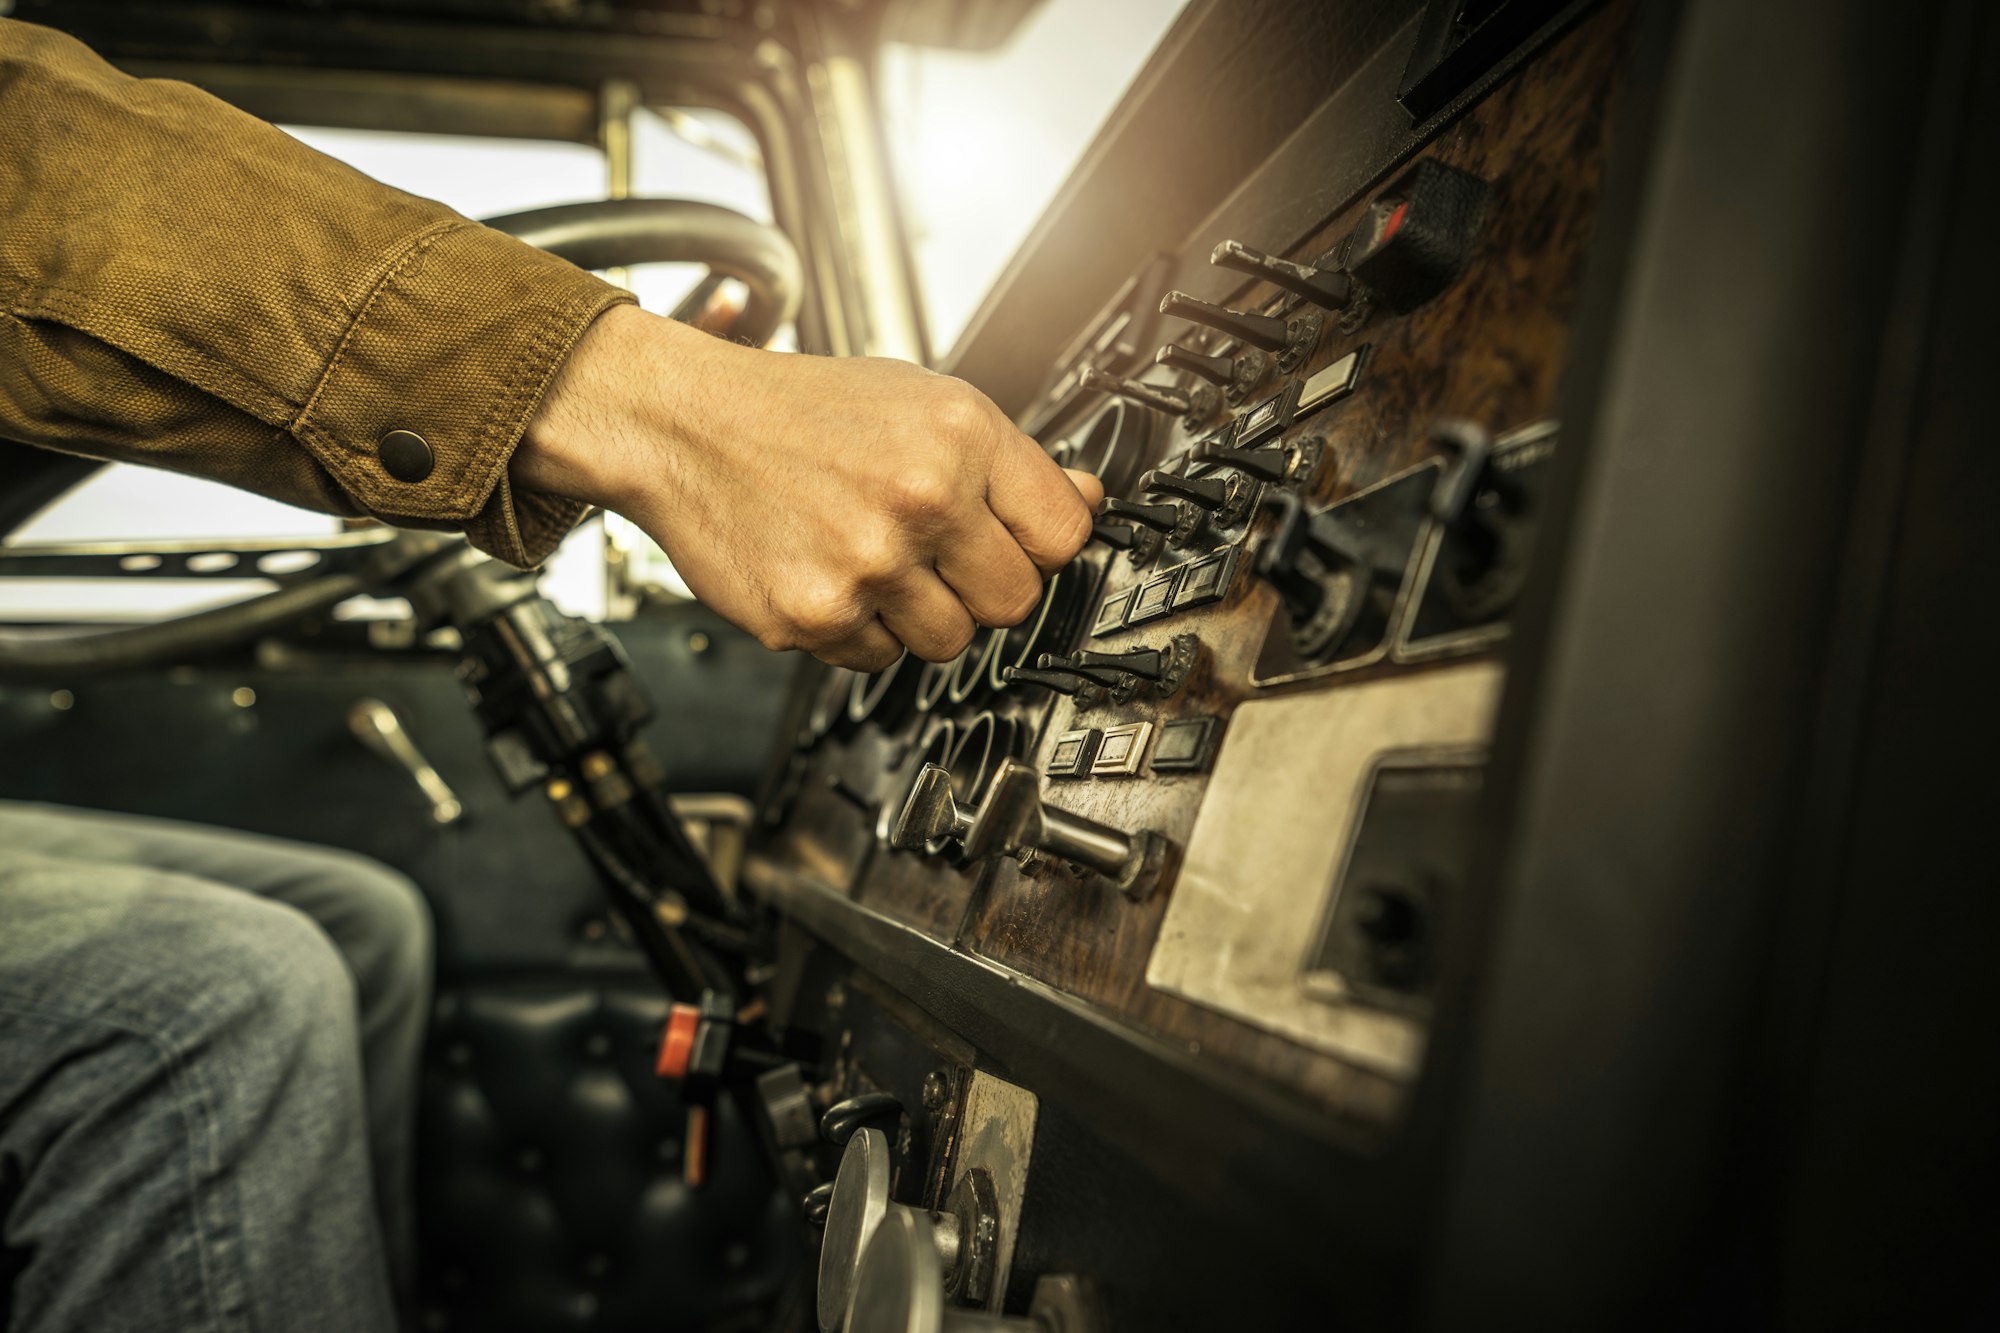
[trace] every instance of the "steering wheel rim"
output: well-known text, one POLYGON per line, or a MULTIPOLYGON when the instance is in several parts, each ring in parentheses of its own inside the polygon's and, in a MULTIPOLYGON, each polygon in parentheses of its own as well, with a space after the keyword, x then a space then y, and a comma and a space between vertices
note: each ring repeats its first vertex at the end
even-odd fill
POLYGON ((722 206, 684 199, 630 198, 551 206, 486 219, 484 224, 585 268, 600 269, 664 262, 701 263, 713 273, 741 281, 749 291, 748 303, 726 334, 760 347, 797 312, 804 290, 804 269, 797 251, 783 231, 722 206))

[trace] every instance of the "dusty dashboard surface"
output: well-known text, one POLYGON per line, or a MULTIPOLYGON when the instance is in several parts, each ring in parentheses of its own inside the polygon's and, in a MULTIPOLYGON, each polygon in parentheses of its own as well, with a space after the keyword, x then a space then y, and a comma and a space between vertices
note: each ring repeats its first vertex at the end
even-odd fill
POLYGON ((1584 18, 1309 236, 1269 254, 1270 236, 1192 237, 1191 249, 1247 274, 1224 308, 1169 293, 1167 261, 1139 270, 1057 366, 1031 428, 1060 461, 1098 473, 1112 499, 1087 552, 1049 584, 1043 605, 1022 627, 985 634, 954 664, 906 660, 874 677, 832 670, 817 681, 753 876, 783 894, 837 895, 1362 1122, 1389 1123, 1421 1063, 1438 936, 1451 929, 1465 835, 1503 674, 1499 650, 1537 514, 1545 463, 1561 443, 1553 408, 1617 101, 1629 6, 1613 4, 1584 18), (963 836, 897 837, 926 764, 944 768, 962 834, 994 800, 1041 807, 1000 812, 973 848, 963 836), (1096 868, 1063 854, 1064 815, 1086 820, 1096 868))

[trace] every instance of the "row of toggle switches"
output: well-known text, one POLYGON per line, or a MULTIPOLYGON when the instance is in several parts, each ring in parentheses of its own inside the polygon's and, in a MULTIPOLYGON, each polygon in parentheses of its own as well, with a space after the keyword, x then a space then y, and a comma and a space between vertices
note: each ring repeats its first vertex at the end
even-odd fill
POLYGON ((1235 346, 1231 355, 1214 355, 1175 343, 1158 348, 1154 364, 1189 375, 1197 382, 1189 390, 1153 385, 1084 367, 1079 382, 1082 388, 1110 393, 1173 416, 1204 419, 1219 411, 1218 394, 1237 403, 1263 379, 1273 363, 1285 374, 1304 364, 1320 340, 1324 313, 1366 312, 1359 303, 1363 291, 1394 312, 1409 313, 1447 288, 1462 271, 1470 255, 1487 188, 1479 178, 1432 160, 1418 161, 1376 198, 1339 249, 1340 262, 1300 263, 1225 239, 1210 252, 1209 263, 1263 280, 1297 299, 1288 314, 1237 310, 1172 289, 1159 301, 1159 313, 1213 329, 1235 346))

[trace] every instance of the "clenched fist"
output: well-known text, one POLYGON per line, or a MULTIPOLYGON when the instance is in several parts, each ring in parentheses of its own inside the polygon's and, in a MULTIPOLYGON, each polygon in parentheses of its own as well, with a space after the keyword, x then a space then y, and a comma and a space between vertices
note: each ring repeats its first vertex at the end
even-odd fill
POLYGON ((626 305, 601 316, 580 341, 528 428, 512 466, 515 484, 600 505, 632 519, 658 542, 702 601, 774 649, 805 648, 828 662, 864 670, 885 668, 905 648, 930 661, 950 660, 966 647, 978 626, 1013 626, 1034 610, 1045 576, 1067 563, 1085 543, 1103 490, 1094 477, 1060 468, 976 389, 903 362, 785 355, 735 345, 626 305))

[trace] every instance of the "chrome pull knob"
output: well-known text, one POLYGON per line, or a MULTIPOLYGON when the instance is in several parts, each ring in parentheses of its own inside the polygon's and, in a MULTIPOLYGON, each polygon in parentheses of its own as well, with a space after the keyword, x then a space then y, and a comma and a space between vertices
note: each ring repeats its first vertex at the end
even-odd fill
POLYGON ((1014 760, 1004 760, 989 785, 982 805, 973 809, 957 804, 947 771, 928 765, 915 787, 898 826, 899 846, 920 846, 929 839, 950 837, 961 841, 967 862, 1001 854, 1022 861, 1044 855, 1075 863, 1106 877, 1133 901, 1143 901, 1156 885, 1166 852, 1166 839, 1148 829, 1130 834, 1081 816, 1043 806, 1037 773, 1014 760))
POLYGON ((1353 300, 1354 280, 1343 271, 1301 264, 1244 246, 1233 240, 1224 240, 1210 255, 1210 264, 1259 277, 1324 309, 1339 310, 1353 300))
POLYGON ((392 708, 380 699, 362 698, 353 705, 348 714, 349 729, 363 745, 407 774, 431 804, 431 819, 439 825, 448 826, 464 819, 464 807, 452 789, 418 749, 392 708))

